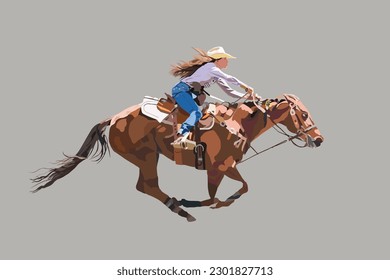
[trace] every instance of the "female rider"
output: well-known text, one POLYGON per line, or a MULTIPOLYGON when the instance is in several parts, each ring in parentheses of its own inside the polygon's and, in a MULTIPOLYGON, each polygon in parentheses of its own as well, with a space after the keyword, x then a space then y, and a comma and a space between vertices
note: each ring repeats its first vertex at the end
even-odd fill
POLYGON ((230 87, 228 83, 239 86, 245 90, 249 94, 253 94, 253 89, 234 77, 226 74, 220 70, 228 67, 229 59, 236 58, 225 52, 225 51, 221 46, 210 49, 206 54, 203 50, 195 49, 200 55, 196 56, 193 60, 175 65, 171 68, 171 73, 175 76, 181 77, 180 82, 175 85, 172 90, 172 97, 176 100, 177 104, 189 114, 189 116, 183 123, 178 132, 178 137, 175 143, 185 142, 190 131, 198 122, 202 115, 201 108, 197 105, 195 100, 198 96, 193 92, 194 85, 199 85, 206 88, 215 83, 217 83, 225 93, 232 97, 243 97, 245 94, 238 92, 230 87))

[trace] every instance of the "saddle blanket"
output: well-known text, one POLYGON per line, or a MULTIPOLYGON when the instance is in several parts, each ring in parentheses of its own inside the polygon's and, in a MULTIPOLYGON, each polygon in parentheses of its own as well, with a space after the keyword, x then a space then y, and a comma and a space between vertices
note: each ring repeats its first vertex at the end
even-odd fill
POLYGON ((152 118, 157 120, 160 123, 164 121, 164 119, 166 119, 168 115, 168 113, 161 112, 157 107, 158 102, 159 98, 149 96, 145 96, 142 103, 141 104, 141 112, 145 115, 152 118))

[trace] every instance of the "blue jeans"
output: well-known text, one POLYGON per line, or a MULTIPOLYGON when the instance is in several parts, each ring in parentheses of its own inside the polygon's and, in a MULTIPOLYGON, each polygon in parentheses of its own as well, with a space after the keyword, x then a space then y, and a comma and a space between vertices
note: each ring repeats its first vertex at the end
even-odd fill
POLYGON ((202 117, 202 113, 200 107, 198 106, 193 98, 191 91, 190 93, 190 88, 185 82, 180 82, 174 86, 172 90, 172 95, 175 100, 180 107, 188 113, 189 113, 189 117, 183 122, 179 131, 180 134, 184 134, 190 131, 196 124, 200 119, 202 117))

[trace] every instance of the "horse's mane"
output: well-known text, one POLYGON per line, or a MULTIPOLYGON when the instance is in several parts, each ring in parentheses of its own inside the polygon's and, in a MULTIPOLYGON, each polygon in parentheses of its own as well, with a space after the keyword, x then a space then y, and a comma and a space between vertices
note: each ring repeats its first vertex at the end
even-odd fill
MULTIPOLYGON (((227 103, 228 106, 225 106, 229 109, 233 109, 234 110, 238 108, 239 106, 243 104, 251 108, 257 105, 251 100, 247 100, 243 102, 239 102, 227 103)), ((273 99, 263 99, 261 102, 261 104, 268 103, 266 102, 271 103, 275 102, 278 104, 286 100, 283 98, 275 98, 273 99)), ((221 104, 224 105, 224 103, 221 104)))

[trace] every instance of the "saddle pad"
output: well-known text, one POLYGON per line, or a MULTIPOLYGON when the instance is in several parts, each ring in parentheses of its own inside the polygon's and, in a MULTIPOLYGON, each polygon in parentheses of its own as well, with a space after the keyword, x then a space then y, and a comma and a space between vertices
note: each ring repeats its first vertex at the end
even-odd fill
POLYGON ((158 110, 157 106, 159 99, 159 98, 149 96, 145 96, 142 103, 141 104, 141 110, 143 114, 156 120, 160 123, 168 116, 168 114, 160 111, 161 110, 158 110))

